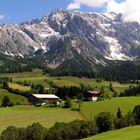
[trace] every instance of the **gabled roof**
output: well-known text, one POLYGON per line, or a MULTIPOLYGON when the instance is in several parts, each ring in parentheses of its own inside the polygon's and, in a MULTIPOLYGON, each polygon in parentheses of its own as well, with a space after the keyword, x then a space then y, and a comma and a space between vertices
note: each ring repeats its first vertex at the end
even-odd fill
POLYGON ((99 95, 101 93, 95 90, 92 91, 87 91, 88 93, 92 94, 96 95, 95 94, 99 95))
POLYGON ((59 99, 59 97, 53 94, 32 94, 33 96, 39 99, 59 99))

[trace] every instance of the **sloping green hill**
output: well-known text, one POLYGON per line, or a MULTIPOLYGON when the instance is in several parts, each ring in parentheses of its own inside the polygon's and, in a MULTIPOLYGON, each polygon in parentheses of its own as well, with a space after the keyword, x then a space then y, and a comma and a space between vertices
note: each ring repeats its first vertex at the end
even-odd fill
POLYGON ((118 108, 120 108, 121 109, 123 114, 125 114, 130 111, 136 106, 134 105, 139 105, 140 103, 140 97, 119 97, 117 98, 113 98, 109 100, 109 99, 103 101, 95 102, 84 102, 81 107, 81 112, 84 117, 90 120, 90 119, 94 119, 99 113, 104 112, 110 112, 114 114, 116 114, 118 108))
POLYGON ((131 127, 119 130, 111 131, 104 133, 88 138, 84 139, 85 140, 140 140, 140 126, 133 126, 135 127, 131 127))
POLYGON ((7 97, 11 100, 9 101, 15 104, 20 104, 18 103, 23 104, 27 104, 28 102, 27 98, 26 98, 22 96, 10 93, 6 90, 2 89, 0 89, 0 106, 2 102, 2 100, 4 97, 5 96, 9 96, 7 97))
MULTIPOLYGON (((52 77, 46 74, 47 75, 43 75, 42 70, 36 69, 35 69, 31 72, 16 73, 10 74, 0 74, 0 77, 10 77, 14 80, 12 81, 30 81, 32 83, 37 84, 41 84, 45 86, 45 88, 49 88, 50 87, 48 83, 44 80, 52 81, 58 86, 77 86, 77 87, 81 85, 82 84, 86 86, 89 86, 93 88, 97 88, 99 90, 102 88, 100 87, 104 87, 105 91, 105 93, 109 93, 112 94, 112 93, 109 88, 110 82, 108 81, 103 81, 99 83, 95 80, 97 79, 89 78, 81 78, 70 76, 62 76, 52 77)), ((112 82, 112 85, 115 91, 119 93, 123 91, 131 85, 133 84, 121 84, 116 82, 112 82)))

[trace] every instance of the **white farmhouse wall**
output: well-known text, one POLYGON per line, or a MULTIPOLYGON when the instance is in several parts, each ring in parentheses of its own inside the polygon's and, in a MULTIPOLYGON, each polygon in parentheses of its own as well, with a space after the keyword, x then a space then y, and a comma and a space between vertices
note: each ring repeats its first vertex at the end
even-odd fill
POLYGON ((92 97, 92 101, 97 101, 98 99, 98 97, 92 97))

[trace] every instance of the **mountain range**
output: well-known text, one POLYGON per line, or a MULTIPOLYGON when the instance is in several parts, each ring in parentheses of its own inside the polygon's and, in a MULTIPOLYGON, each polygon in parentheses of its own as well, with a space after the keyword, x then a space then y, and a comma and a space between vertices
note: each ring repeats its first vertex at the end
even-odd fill
POLYGON ((6 55, 13 57, 17 56, 23 58, 29 57, 32 58, 40 59, 42 60, 38 63, 42 63, 49 68, 54 69, 64 67, 72 67, 75 69, 79 68, 84 69, 93 68, 99 65, 105 66, 112 62, 116 60, 121 61, 132 61, 136 60, 140 58, 140 24, 136 22, 124 22, 121 14, 117 14, 112 12, 108 13, 92 13, 73 11, 65 11, 60 9, 56 9, 50 14, 46 16, 42 17, 42 19, 37 19, 19 24, 0 24, 0 53, 6 55))

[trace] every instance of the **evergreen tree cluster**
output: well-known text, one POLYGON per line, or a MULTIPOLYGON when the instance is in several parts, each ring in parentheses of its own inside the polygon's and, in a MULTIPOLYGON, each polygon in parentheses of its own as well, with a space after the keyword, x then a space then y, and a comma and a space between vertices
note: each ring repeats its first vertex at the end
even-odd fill
POLYGON ((72 99, 77 98, 80 96, 78 95, 82 93, 80 88, 78 87, 73 86, 69 87, 65 86, 63 87, 57 87, 56 90, 56 95, 62 99, 66 100, 68 98, 74 98, 72 99))
POLYGON ((74 70, 68 69, 64 69, 58 68, 53 70, 53 69, 48 68, 44 68, 43 71, 44 74, 49 73, 50 76, 73 76, 82 77, 95 78, 95 71, 91 70, 87 70, 73 69, 74 70))
POLYGON ((140 85, 136 85, 138 86, 131 86, 123 92, 121 93, 120 94, 121 98, 123 96, 139 96, 140 94, 140 85))
POLYGON ((116 116, 115 116, 109 112, 103 112, 98 115, 97 114, 96 120, 96 124, 98 129, 98 133, 106 132, 107 131, 111 130, 124 128, 129 126, 138 125, 140 124, 140 105, 136 105, 138 106, 135 106, 132 112, 128 112, 127 114, 123 116, 121 111, 119 107, 118 110, 116 114, 116 116))
POLYGON ((0 77, 0 83, 2 86, 4 82, 5 83, 12 82, 12 78, 10 77, 0 77))
POLYGON ((5 63, 4 65, 0 65, 0 73, 12 73, 25 72, 31 72, 32 71, 32 67, 28 65, 22 65, 19 63, 11 62, 7 63, 9 62, 5 63))
POLYGON ((32 66, 31 63, 27 61, 24 60, 24 58, 16 57, 11 57, 6 55, 0 54, 0 73, 11 73, 26 72, 31 72, 33 68, 33 64, 32 66))
POLYGON ((137 80, 140 80, 140 65, 138 64, 136 64, 132 62, 124 62, 120 64, 109 65, 100 70, 98 75, 102 78, 109 81, 119 81, 120 83, 129 82, 137 80))
POLYGON ((1 134, 1 140, 71 140, 85 138, 89 136, 93 135, 97 133, 97 130, 95 126, 91 122, 87 121, 85 121, 75 120, 75 121, 68 123, 57 123, 52 127, 49 129, 45 128, 41 125, 39 123, 35 123, 31 125, 26 128, 17 128, 13 126, 11 126, 5 129, 1 134))
POLYGON ((40 94, 44 94, 45 92, 45 88, 42 84, 38 84, 36 85, 32 84, 31 87, 31 89, 35 91, 36 93, 40 94))

